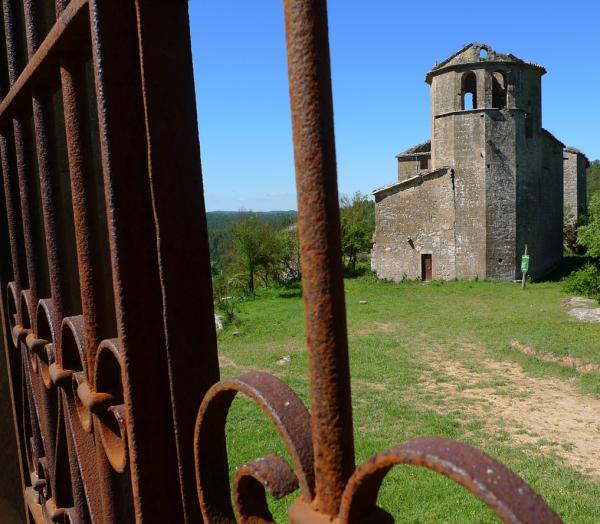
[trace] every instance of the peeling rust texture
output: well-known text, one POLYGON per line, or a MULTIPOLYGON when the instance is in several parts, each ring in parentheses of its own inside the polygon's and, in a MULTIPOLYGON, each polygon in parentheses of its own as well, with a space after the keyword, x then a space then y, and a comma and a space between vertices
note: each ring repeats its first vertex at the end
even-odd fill
POLYGON ((239 468, 236 475, 234 497, 236 514, 239 522, 246 523, 276 523, 266 503, 265 493, 267 492, 276 499, 282 498, 298 489, 298 479, 284 459, 277 455, 272 454, 250 462, 239 468))
POLYGON ((338 197, 326 1, 286 0, 284 3, 297 191, 298 195, 298 227, 300 239, 307 345, 309 360, 313 442, 315 455, 316 495, 315 508, 327 515, 333 516, 337 514, 344 486, 354 468, 354 454, 348 352, 341 252, 339 206, 338 197))
POLYGON ((2 0, 0 32, 0 197, 0 282, 3 337, 18 453, 13 469, 20 469, 26 523, 102 524, 142 522, 273 523, 266 495, 278 498, 298 492, 288 514, 292 523, 392 522, 393 518, 376 505, 378 490, 387 472, 396 464, 420 465, 450 478, 469 489, 507 523, 561 522, 536 493, 508 469, 477 450, 458 442, 436 439, 416 439, 379 454, 355 469, 347 334, 346 330, 326 0, 284 0, 309 372, 311 414, 287 384, 265 372, 253 372, 220 381, 218 364, 209 253, 197 128, 187 0, 2 0), (240 466, 230 480, 225 429, 228 411, 237 393, 247 396, 264 411, 288 450, 285 458, 271 453, 240 466))
POLYGON ((160 285, 163 291, 162 298, 167 363, 171 386, 171 403, 176 431, 176 444, 185 521, 198 522, 201 517, 195 486, 194 451, 193 434, 198 408, 205 394, 219 379, 219 373, 213 303, 210 261, 207 250, 208 238, 197 126, 188 13, 186 1, 171 2, 138 0, 136 5, 141 43, 142 85, 148 149, 148 168, 153 213, 155 217, 160 285), (158 77, 166 80, 158 83, 158 77))
POLYGON ((197 133, 187 2, 99 0, 2 0, 2 44, 0 48, 0 147, 4 208, 0 225, 2 256, 0 267, 5 345, 28 522, 196 522, 202 520, 195 482, 193 443, 195 417, 205 392, 219 379, 208 245, 197 133), (198 335, 190 340, 190 325, 198 335))
MULTIPOLYGON (((253 372, 231 379, 222 380, 208 391, 200 407, 195 429, 195 457, 198 491, 203 517, 206 522, 235 522, 234 513, 231 503, 225 442, 225 424, 229 407, 239 392, 256 402, 269 417, 285 444, 292 461, 303 500, 312 501, 314 497, 314 462, 310 431, 310 417, 302 402, 288 386, 273 376, 263 372, 253 372)), ((260 478, 274 478, 285 486, 290 486, 290 473, 277 461, 270 459, 263 463, 264 468, 259 474, 256 464, 247 466, 246 471, 252 470, 260 478)), ((257 508, 255 499, 253 511, 267 516, 268 509, 263 503, 261 512, 257 508)), ((235 496, 238 501, 243 500, 245 495, 238 491, 235 496)), ((257 489, 256 483, 248 483, 252 489, 257 489)))
POLYGON ((524 524, 545 523, 549 524, 560 523, 560 519, 546 504, 525 482, 506 467, 485 454, 465 444, 447 439, 431 438, 410 441, 376 455, 360 466, 351 478, 344 494, 340 516, 340 522, 394 522, 393 518, 375 507, 379 489, 388 471, 395 465, 411 465, 424 467, 441 474, 458 483, 470 491, 500 517, 505 522, 524 524))

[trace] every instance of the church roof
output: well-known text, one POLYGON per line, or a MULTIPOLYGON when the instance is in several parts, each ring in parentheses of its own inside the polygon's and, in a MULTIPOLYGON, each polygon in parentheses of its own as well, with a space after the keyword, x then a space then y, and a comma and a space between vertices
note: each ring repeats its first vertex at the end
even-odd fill
POLYGON ((583 156, 585 159, 588 166, 589 166, 590 162, 588 157, 587 156, 587 155, 577 148, 569 146, 571 147, 565 147, 564 151, 568 153, 571 153, 583 156))
POLYGON ((421 185, 423 183, 440 177, 446 175, 454 176, 454 169, 448 166, 444 166, 432 171, 422 172, 413 177, 373 190, 372 193, 376 198, 383 198, 409 188, 421 185))
POLYGON ((479 43, 469 43, 443 61, 436 64, 426 75, 426 82, 430 83, 433 76, 442 71, 453 67, 465 64, 475 64, 487 62, 490 63, 514 63, 521 64, 538 69, 542 74, 546 74, 546 69, 541 65, 523 60, 511 54, 498 53, 490 45, 479 43), (483 50, 484 54, 480 54, 483 50))
POLYGON ((397 154, 395 158, 414 158, 418 156, 430 156, 431 152, 431 140, 426 141, 426 142, 419 144, 397 154))
POLYGON ((582 151, 577 148, 569 146, 570 147, 566 147, 565 150, 567 152, 582 155, 586 156, 585 155, 582 151))
POLYGON ((547 129, 543 128, 542 129, 542 133, 543 133, 551 139, 553 140, 564 148, 565 146, 565 144, 561 141, 549 131, 547 129))

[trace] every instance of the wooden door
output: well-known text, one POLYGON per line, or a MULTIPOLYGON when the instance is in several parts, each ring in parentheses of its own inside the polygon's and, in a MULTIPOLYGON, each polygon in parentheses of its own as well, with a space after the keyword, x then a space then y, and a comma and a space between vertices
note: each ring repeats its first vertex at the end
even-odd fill
POLYGON ((422 281, 432 281, 432 254, 422 254, 421 257, 422 281))

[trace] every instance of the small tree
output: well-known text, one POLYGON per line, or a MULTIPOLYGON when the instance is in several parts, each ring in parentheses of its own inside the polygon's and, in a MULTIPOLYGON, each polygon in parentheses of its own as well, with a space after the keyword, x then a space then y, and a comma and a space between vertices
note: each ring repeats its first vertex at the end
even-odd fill
POLYGON ((259 221, 256 215, 250 214, 237 221, 232 227, 232 244, 229 253, 229 257, 231 261, 231 265, 236 266, 247 275, 247 285, 249 293, 254 293, 256 275, 260 268, 264 268, 268 263, 269 259, 269 251, 273 235, 268 225, 259 221))
POLYGON ((587 224, 580 226, 577 231, 577 240, 579 244, 587 248, 587 255, 597 260, 600 259, 600 193, 595 193, 590 200, 588 210, 589 214, 587 224))
POLYGON ((587 171, 587 186, 588 200, 591 200, 592 196, 600 191, 600 160, 595 160, 591 162, 589 167, 587 171))
POLYGON ((222 318, 222 328, 232 323, 237 324, 239 320, 238 314, 245 290, 246 282, 236 276, 230 277, 222 273, 218 275, 214 275, 212 279, 213 287, 215 309, 222 318))
POLYGON ((342 232, 342 252, 345 259, 347 268, 353 275, 356 271, 356 264, 359 253, 369 253, 372 247, 375 224, 375 209, 374 202, 366 195, 356 192, 352 197, 342 196, 340 204, 341 234, 342 232))
POLYGON ((576 220, 571 206, 567 205, 564 209, 564 215, 565 219, 563 227, 563 233, 564 245, 571 253, 580 254, 584 253, 585 249, 578 240, 578 232, 581 227, 587 224, 587 215, 580 215, 576 220))

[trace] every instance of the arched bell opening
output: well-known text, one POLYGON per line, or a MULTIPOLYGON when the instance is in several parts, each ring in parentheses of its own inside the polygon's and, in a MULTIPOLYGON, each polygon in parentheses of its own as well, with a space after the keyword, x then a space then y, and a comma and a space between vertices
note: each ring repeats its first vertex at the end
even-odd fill
POLYGON ((501 71, 496 71, 492 73, 492 108, 502 109, 507 107, 507 85, 506 74, 501 71))
POLYGON ((472 110, 478 108, 477 85, 477 79, 475 73, 471 71, 464 74, 461 81, 461 106, 463 110, 472 110))

